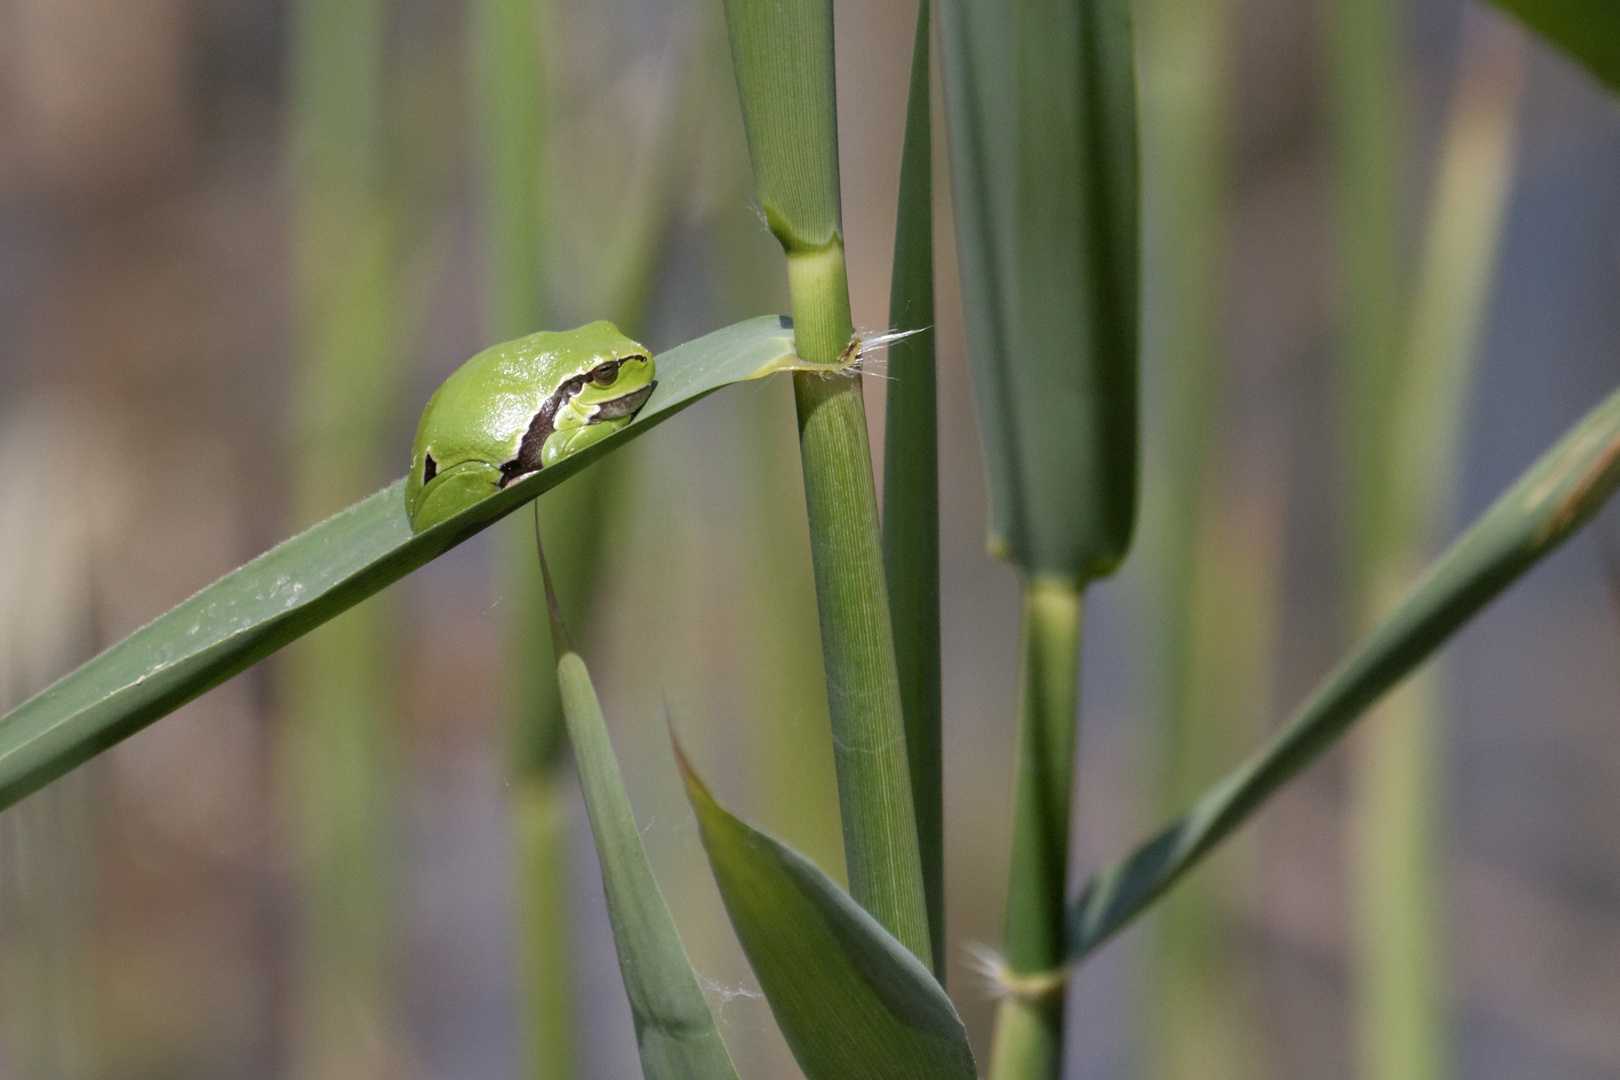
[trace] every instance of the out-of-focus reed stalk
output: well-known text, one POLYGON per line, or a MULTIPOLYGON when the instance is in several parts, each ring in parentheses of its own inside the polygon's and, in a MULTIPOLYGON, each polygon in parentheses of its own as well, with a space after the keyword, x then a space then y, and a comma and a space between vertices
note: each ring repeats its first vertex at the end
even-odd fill
MULTIPOLYGON (((398 471, 384 452, 402 385, 396 326, 396 228, 391 214, 385 161, 386 7, 382 0, 298 0, 291 8, 291 108, 289 162, 293 208, 298 354, 290 429, 293 515, 300 525, 312 523, 360 499, 398 471)), ((292 997, 293 1071, 308 1080, 355 1080, 389 1074, 398 1058, 392 863, 395 835, 392 747, 397 714, 384 689, 392 686, 389 600, 377 597, 291 647, 281 670, 278 767, 298 890, 300 926, 292 997)))
MULTIPOLYGON (((1182 721, 1162 763, 1161 791, 1171 812, 1183 808, 1258 739, 1269 693, 1281 551, 1280 491, 1263 487, 1240 501, 1220 501, 1205 491, 1185 612, 1190 640, 1172 718, 1182 721)), ((1225 1077, 1259 1078, 1268 1075, 1267 1038, 1253 969, 1242 951, 1241 903, 1256 862, 1252 844, 1239 839, 1231 853, 1163 899, 1155 1004, 1149 1008, 1153 1074, 1167 1080, 1218 1080, 1225 1077)))
MULTIPOLYGON (((1438 160, 1412 301, 1391 382, 1382 459, 1367 464, 1382 469, 1378 530, 1362 553, 1359 605, 1362 622, 1368 625, 1400 598, 1431 556, 1449 523, 1460 474, 1462 436, 1484 309, 1490 293, 1511 181, 1523 66, 1514 32, 1490 16, 1469 21, 1438 160)), ((1447 983, 1445 976, 1442 712, 1442 672, 1432 666, 1416 674, 1368 719, 1352 772, 1351 848, 1356 936, 1353 962, 1361 1074, 1383 1080, 1434 1080, 1449 1074, 1447 983)))
POLYGON ((1401 176, 1405 131, 1402 120, 1406 84, 1395 0, 1335 0, 1329 7, 1330 117, 1336 252, 1333 286, 1338 300, 1338 347, 1346 436, 1349 530, 1356 581, 1364 581, 1382 531, 1389 404, 1398 357, 1402 265, 1399 239, 1403 231, 1401 176))
MULTIPOLYGON (((675 152, 683 145, 686 97, 679 86, 658 111, 655 145, 610 164, 616 185, 606 190, 551 188, 551 164, 563 151, 564 120, 551 112, 553 42, 561 21, 545 0, 483 0, 475 12, 473 43, 482 139, 488 282, 487 322, 490 340, 503 340, 555 325, 549 280, 558 252, 556 207, 566 199, 572 212, 601 225, 600 258, 571 269, 570 276, 594 282, 578 299, 586 309, 579 319, 609 318, 634 337, 639 334, 673 204, 675 152), (602 202, 614 198, 611 216, 602 202)), ((517 912, 523 1009, 520 1019, 526 1076, 565 1077, 574 1071, 572 1000, 577 986, 568 951, 575 924, 567 911, 569 770, 556 668, 533 660, 553 650, 529 515, 524 514, 503 528, 501 573, 508 611, 506 707, 510 715, 517 912)), ((564 618, 582 635, 589 627, 617 493, 625 486, 623 454, 594 463, 541 498, 537 513, 564 618)), ((588 171, 579 156, 568 159, 588 171)))
MULTIPOLYGON (((516 950, 520 1075, 537 1080, 560 1080, 574 1074, 573 962, 569 951, 574 925, 568 910, 570 815, 566 740, 554 665, 539 659, 553 655, 530 514, 518 514, 500 530, 498 575, 508 596, 503 647, 504 707, 507 714, 516 950)), ((545 0, 480 0, 472 9, 473 110, 478 124, 485 245, 485 323, 488 341, 503 341, 546 328, 545 280, 548 140, 546 40, 551 21, 545 0)), ((565 482, 541 500, 543 530, 559 574, 570 623, 584 629, 590 546, 598 536, 590 470, 565 482)))
MULTIPOLYGON (((1225 245, 1228 215, 1226 154, 1230 137, 1229 6, 1221 0, 1152 0, 1138 8, 1144 203, 1144 366, 1147 458, 1141 548, 1153 600, 1142 625, 1160 755, 1153 797, 1155 816, 1177 813, 1238 758, 1263 709, 1275 578, 1275 515, 1262 506, 1233 507, 1226 477, 1229 411, 1225 408, 1225 245)), ((1162 903, 1141 1037, 1146 1069, 1158 1080, 1248 1080, 1264 1074, 1256 1004, 1240 951, 1234 863, 1229 858, 1185 883, 1162 903)))
MULTIPOLYGON (((122 461, 108 460, 87 443, 63 437, 66 432, 108 429, 106 419, 35 401, 12 410, 0 427, 0 494, 8 511, 0 518, 0 709, 13 708, 96 651, 99 564, 108 541, 121 530, 131 484, 122 461), (38 469, 40 446, 52 446, 58 472, 38 469), (70 486, 59 483, 62 474, 81 478, 70 486)), ((93 761, 52 783, 0 816, 0 1034, 7 1073, 45 1080, 76 1080, 99 1072, 95 943, 98 852, 96 820, 104 769, 93 761)))

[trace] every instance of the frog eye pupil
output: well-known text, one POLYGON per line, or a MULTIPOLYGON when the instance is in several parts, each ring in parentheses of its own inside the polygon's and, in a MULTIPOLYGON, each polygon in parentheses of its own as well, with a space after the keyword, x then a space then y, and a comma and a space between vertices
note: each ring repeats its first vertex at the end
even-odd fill
POLYGON ((597 385, 604 386, 612 385, 617 379, 620 368, 620 361, 611 361, 598 366, 591 372, 592 378, 597 385))
POLYGON ((430 481, 436 476, 438 471, 436 462, 430 453, 425 455, 425 461, 423 471, 423 483, 425 484, 430 481))

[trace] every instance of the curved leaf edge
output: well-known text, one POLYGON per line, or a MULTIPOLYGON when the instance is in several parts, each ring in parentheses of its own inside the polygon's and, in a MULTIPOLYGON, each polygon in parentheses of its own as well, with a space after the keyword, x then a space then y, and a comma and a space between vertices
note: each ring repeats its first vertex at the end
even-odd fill
POLYGON ((405 513, 401 479, 250 560, 108 648, 0 718, 0 810, 217 685, 466 540, 581 469, 725 385, 796 370, 847 371, 855 360, 835 369, 806 363, 794 353, 791 319, 767 315, 718 330, 661 354, 667 362, 686 352, 694 357, 694 368, 723 366, 725 354, 746 367, 702 383, 703 371, 694 370, 683 394, 677 380, 665 380, 634 422, 604 441, 541 471, 431 529, 413 535, 405 513))
MULTIPOLYGON (((815 1048, 805 1043, 819 1037, 814 1019, 806 1023, 801 1012, 807 999, 824 1005, 829 996, 806 993, 808 986, 785 988, 778 973, 762 968, 761 937, 738 921, 738 883, 727 871, 720 850, 724 845, 745 853, 750 872, 776 878, 779 886, 792 890, 814 913, 813 920, 836 944, 833 950, 846 961, 861 994, 870 994, 889 1017, 889 1030, 913 1035, 937 1052, 926 1060, 912 1059, 888 1066, 872 1075, 934 1077, 946 1080, 973 1080, 977 1073, 965 1029, 953 1003, 927 966, 809 859, 768 834, 754 828, 718 804, 671 732, 674 753, 727 913, 787 1041, 808 1080, 834 1080, 832 1074, 817 1068, 815 1048)), ((839 1028, 851 1040, 884 1018, 852 1018, 839 1028)), ((806 927, 776 920, 775 931, 792 933, 806 927)), ((890 1053, 900 1050, 894 1042, 884 1046, 890 1053)), ((853 1080, 845 1071, 836 1080, 853 1080)), ((827 1038, 827 1028, 820 1028, 819 1038, 827 1038)))

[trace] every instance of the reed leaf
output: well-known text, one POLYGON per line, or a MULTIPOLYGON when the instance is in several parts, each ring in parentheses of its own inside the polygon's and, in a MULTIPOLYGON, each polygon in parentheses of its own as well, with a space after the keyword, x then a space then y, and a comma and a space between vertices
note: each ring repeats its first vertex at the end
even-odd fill
POLYGON ((769 315, 735 324, 658 355, 658 388, 633 424, 603 442, 541 471, 430 530, 414 536, 404 510, 402 479, 237 569, 83 665, 0 719, 0 809, 170 712, 462 542, 601 456, 725 385, 803 366, 792 350, 791 323, 769 315))
MULTIPOLYGON (((970 365, 986 460, 991 508, 990 550, 1022 571, 1024 611, 1012 852, 1005 935, 1006 962, 1014 976, 1045 979, 1063 963, 1065 897, 1083 587, 1122 561, 1134 526, 1137 478, 1138 163, 1131 16, 1128 0, 997 2, 993 0, 942 0, 941 9, 954 197, 970 365)), ((1063 990, 1059 979, 1050 994, 1008 997, 999 1005, 990 1074, 994 1080, 1056 1080, 1062 1058, 1063 990)))
POLYGON ((938 435, 934 334, 929 2, 924 0, 918 6, 902 157, 890 297, 889 328, 908 335, 888 347, 884 466, 883 551, 912 791, 935 974, 943 982, 945 967, 943 794, 942 788, 938 435))
POLYGON ((807 1080, 975 1080, 975 1066, 963 1026, 943 989, 916 956, 806 858, 734 817, 715 801, 677 745, 676 754, 714 874, 731 921, 778 1024, 807 1080))
POLYGON ((984 445, 991 499, 991 550, 1033 577, 1077 583, 1110 572, 1123 557, 1132 531, 1136 501, 1138 256, 1138 197, 1135 94, 1129 5, 1122 0, 1077 4, 1049 0, 1013 5, 981 0, 944 0, 941 9, 955 207, 971 370, 984 445))
POLYGON ((1325 752, 1376 701, 1422 663, 1458 629, 1589 520, 1620 484, 1620 394, 1618 390, 1586 415, 1449 548, 1399 604, 1373 628, 1321 684, 1266 747, 1208 791, 1189 811, 1121 862, 1095 876, 1069 910, 1068 960, 1077 963, 1125 926, 1253 814, 1276 791, 1325 752))
POLYGON ((597 696, 584 661, 571 646, 548 575, 545 581, 563 710, 601 868, 608 912, 624 986, 630 1005, 645 1080, 736 1080, 736 1073, 670 913, 648 863, 597 696))

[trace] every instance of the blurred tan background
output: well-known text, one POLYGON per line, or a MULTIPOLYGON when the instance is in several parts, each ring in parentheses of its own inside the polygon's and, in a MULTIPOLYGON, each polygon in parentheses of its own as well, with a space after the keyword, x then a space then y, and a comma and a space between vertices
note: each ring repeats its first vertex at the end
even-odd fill
MULTIPOLYGON (((0 695, 8 705, 290 532, 288 415, 294 342, 286 130, 287 8, 273 0, 0 0, 0 695)), ((124 1080, 289 1077, 290 942, 299 924, 270 749, 275 686, 262 664, 0 817, 0 1076, 124 1080)), ((604 603, 587 646, 652 859, 746 1077, 794 1075, 724 920, 668 757, 664 705, 720 795, 836 872, 838 848, 790 398, 785 384, 733 388, 637 441, 600 560, 604 603), (772 730, 798 731, 802 757, 771 761, 772 730)), ((1620 627, 1599 554, 1620 549, 1613 511, 1490 610, 1447 651, 1446 926, 1457 1077, 1620 1078, 1620 627)), ((1337 495, 1320 10, 1313 2, 1230 0, 1229 234, 1223 247, 1226 445, 1217 482, 1255 617, 1230 631, 1260 635, 1266 668, 1254 704, 1253 739, 1290 709, 1347 644, 1342 504, 1337 495)), ((493 544, 482 536, 397 586, 398 843, 394 887, 401 923, 397 1075, 494 1080, 516 1069, 501 737, 494 717, 502 590, 489 574, 493 544)), ((561 323, 587 320, 625 172, 667 189, 671 210, 648 292, 647 343, 660 350, 735 319, 787 307, 779 256, 755 214, 717 3, 616 0, 557 11, 553 70, 558 238, 553 273, 561 323), (657 157, 658 134, 680 125, 680 147, 657 157)), ((1588 78, 1530 42, 1516 178, 1469 423, 1461 511, 1470 518, 1620 376, 1620 114, 1588 78)), ((969 947, 997 941, 1005 860, 1017 602, 1012 572, 983 555, 984 490, 964 361, 944 171, 936 168, 950 985, 983 1059, 990 1008, 969 947)), ((1255 1077, 1349 1078, 1342 751, 1283 794, 1224 862, 1238 902, 1255 1077)), ((418 406, 441 377, 480 347, 477 187, 467 135, 463 5, 452 0, 399 0, 386 10, 408 152, 398 155, 412 217, 406 402, 383 402, 402 473, 418 406)), ((856 325, 883 327, 913 8, 842 0, 837 6, 845 222, 856 325)), ((1154 824, 1140 573, 1131 566, 1090 605, 1078 815, 1080 865, 1095 868, 1154 824)), ((1080 975, 1071 1075, 1092 1080, 1143 1075, 1155 1017, 1142 1003, 1143 931, 1133 929, 1080 975)), ((585 1077, 634 1076, 633 1041, 593 870, 573 881, 585 1077)), ((1427 175, 1465 21, 1494 18, 1448 0, 1413 0, 1403 8, 1412 199, 1427 175)), ((881 446, 882 378, 868 379, 874 446, 881 446)), ((582 813, 575 814, 579 867, 593 865, 582 813)))

